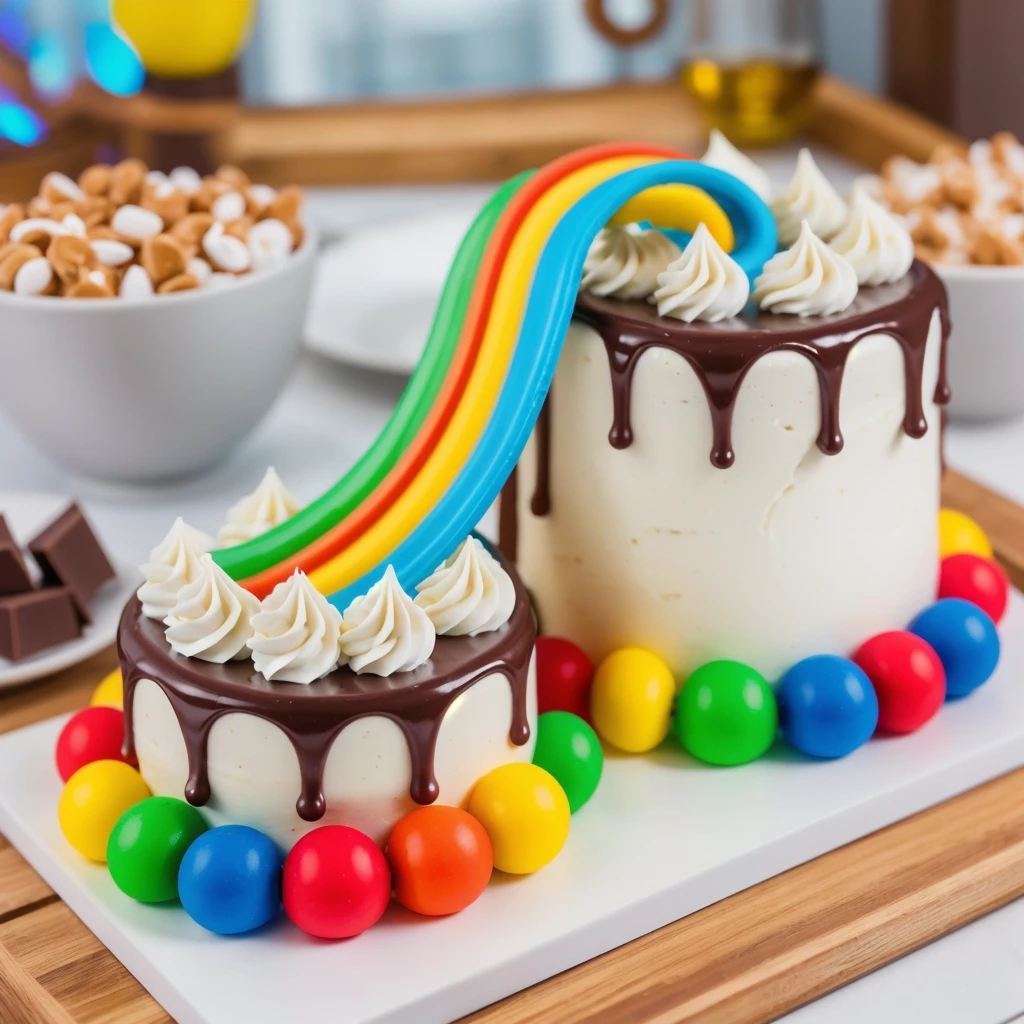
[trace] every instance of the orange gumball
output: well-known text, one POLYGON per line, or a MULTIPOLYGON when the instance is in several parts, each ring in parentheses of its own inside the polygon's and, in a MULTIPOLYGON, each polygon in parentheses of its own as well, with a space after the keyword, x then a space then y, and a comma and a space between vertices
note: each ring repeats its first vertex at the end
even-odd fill
POLYGON ((399 821, 392 831, 385 851, 392 873, 396 900, 406 908, 422 915, 441 916, 458 912, 473 903, 487 886, 493 868, 493 854, 490 840, 483 826, 470 814, 456 807, 441 805, 432 805, 415 810, 399 821))

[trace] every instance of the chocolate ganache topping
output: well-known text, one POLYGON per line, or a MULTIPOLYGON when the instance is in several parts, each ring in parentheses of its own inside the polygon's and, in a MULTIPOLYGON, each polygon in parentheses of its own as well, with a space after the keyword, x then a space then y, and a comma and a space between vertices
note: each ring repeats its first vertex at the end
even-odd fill
POLYGON ((332 744, 345 727, 361 717, 380 716, 392 720, 401 730, 408 745, 412 769, 410 796, 418 804, 429 804, 439 796, 434 770, 434 750, 441 724, 450 705, 472 685, 494 672, 506 676, 512 691, 511 743, 522 746, 528 741, 527 691, 530 661, 536 634, 529 598, 513 568, 503 561, 516 587, 516 604, 508 623, 496 630, 470 637, 438 637, 431 658, 419 668, 385 678, 357 674, 344 667, 309 685, 267 681, 249 662, 213 664, 177 655, 168 647, 162 624, 143 615, 140 601, 134 597, 124 609, 118 630, 118 652, 124 680, 125 755, 134 754, 133 699, 138 681, 149 678, 164 692, 179 723, 187 754, 189 774, 184 794, 189 803, 200 807, 211 798, 206 751, 211 728, 220 716, 237 712, 259 717, 279 727, 292 744, 300 768, 301 788, 295 811, 304 821, 318 821, 327 809, 321 781, 332 744))

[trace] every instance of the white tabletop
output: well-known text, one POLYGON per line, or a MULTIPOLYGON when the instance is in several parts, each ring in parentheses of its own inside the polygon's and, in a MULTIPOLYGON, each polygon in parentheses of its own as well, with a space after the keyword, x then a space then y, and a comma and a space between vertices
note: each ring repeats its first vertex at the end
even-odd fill
MULTIPOLYGON (((199 528, 216 531, 229 504, 254 487, 269 464, 275 466, 290 489, 302 500, 312 499, 342 474, 373 440, 401 392, 404 380, 346 367, 306 354, 274 409, 228 464, 205 478, 172 487, 141 489, 115 488, 75 479, 35 450, 0 413, 0 491, 34 491, 79 497, 115 557, 138 564, 179 514, 199 528)), ((1006 1024, 1024 1013, 1024 901, 1020 901, 785 1018, 788 1024, 843 1024, 871 1020, 879 1024, 918 1020, 936 1024, 1006 1024)), ((977 426, 951 424, 946 435, 949 465, 1024 504, 1024 419, 1016 422, 977 426)), ((320 190, 311 195, 310 212, 323 231, 334 236, 394 215, 488 194, 484 185, 423 189, 320 190)), ((779 162, 792 165, 789 154, 779 162)))

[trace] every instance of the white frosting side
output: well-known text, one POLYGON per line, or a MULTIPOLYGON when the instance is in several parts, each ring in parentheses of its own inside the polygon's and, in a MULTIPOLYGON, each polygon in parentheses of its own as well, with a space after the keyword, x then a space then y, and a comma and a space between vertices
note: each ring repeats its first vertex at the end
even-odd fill
POLYGON ((789 249, 777 254, 765 264, 763 272, 755 281, 754 300, 763 309, 776 313, 787 313, 801 316, 834 314, 843 311, 853 302, 858 290, 857 275, 850 263, 814 234, 808 222, 804 220, 797 242, 789 249))
POLYGON ((796 241, 800 233, 802 221, 808 221, 812 231, 821 238, 828 239, 840 230, 847 217, 846 204, 818 167, 809 150, 805 148, 800 150, 793 175, 784 191, 778 194, 770 204, 777 226, 780 243, 788 245, 796 241))
POLYGON ((700 223, 691 240, 679 258, 658 276, 659 287, 652 297, 658 308, 659 315, 675 317, 688 323, 697 320, 712 322, 735 316, 744 308, 749 296, 749 284, 745 272, 717 243, 704 223, 700 223))
POLYGON ((226 524, 220 528, 217 539, 220 546, 225 547, 237 545, 259 536, 288 519, 300 509, 301 505, 288 491, 272 466, 267 471, 256 490, 239 501, 228 510, 226 524))
POLYGON ((175 521, 167 535, 151 552, 148 561, 141 567, 145 581, 136 593, 143 606, 143 613, 148 617, 163 621, 175 605, 179 591, 199 576, 201 556, 213 547, 213 539, 204 533, 189 526, 179 517, 175 521))
POLYGON ((383 578, 365 595, 354 600, 345 611, 341 628, 341 648, 353 671, 384 676, 414 669, 428 660, 434 647, 436 632, 429 616, 402 589, 393 568, 389 565, 383 578))
POLYGON ((709 145, 700 162, 731 174, 749 187, 766 203, 771 200, 772 190, 768 173, 744 154, 731 143, 720 130, 713 128, 710 133, 709 145))
POLYGON ((234 581, 213 560, 211 554, 202 554, 198 576, 180 591, 175 605, 165 620, 165 636, 173 651, 181 655, 216 663, 248 657, 247 641, 253 634, 251 619, 260 609, 259 600, 234 581))
POLYGON ((437 634, 454 636, 473 635, 497 629, 510 619, 515 603, 514 584, 506 571, 477 538, 470 536, 465 539, 456 552, 441 564, 436 571, 418 585, 415 604, 426 612, 437 634))
POLYGON ((322 677, 336 667, 341 656, 340 645, 341 615, 313 585, 305 574, 297 570, 290 578, 276 586, 263 602, 252 622, 254 633, 248 642, 255 666, 267 679, 305 684, 309 684, 322 677))
POLYGON ((831 248, 845 258, 854 268, 859 284, 872 286, 894 282, 906 274, 914 260, 914 245, 907 228, 862 189, 856 188, 853 193, 848 219, 841 230, 830 242, 831 248))
POLYGON ((581 290, 601 296, 628 299, 647 298, 657 289, 657 277, 680 255, 680 248, 661 232, 653 229, 642 229, 635 225, 609 225, 600 232, 591 245, 585 261, 581 290))

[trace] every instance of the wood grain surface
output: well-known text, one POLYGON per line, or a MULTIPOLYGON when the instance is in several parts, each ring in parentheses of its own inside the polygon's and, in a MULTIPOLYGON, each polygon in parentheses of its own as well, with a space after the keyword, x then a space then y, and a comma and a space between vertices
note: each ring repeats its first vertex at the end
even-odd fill
MULTIPOLYGON (((861 976, 1024 894, 1024 772, 1023 768, 776 877, 502 1001, 468 1018, 475 1024, 565 1024, 598 1020, 607 1024, 760 1024, 861 976)), ((0 1023, 11 1024, 161 1024, 170 1018, 0 835, 0 1023)), ((96 683, 116 664, 112 649, 45 682, 0 696, 0 733, 86 705, 96 683)), ((1024 582, 1024 509, 952 471, 944 481, 943 504, 968 512, 984 525, 1000 557, 1019 583, 1024 582)))

